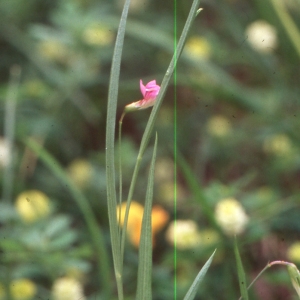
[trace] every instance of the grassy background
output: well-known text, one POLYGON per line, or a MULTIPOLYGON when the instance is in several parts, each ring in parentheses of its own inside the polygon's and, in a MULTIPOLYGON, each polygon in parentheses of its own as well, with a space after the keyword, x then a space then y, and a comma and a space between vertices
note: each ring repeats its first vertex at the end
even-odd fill
MULTIPOLYGON (((174 218, 174 100, 176 95, 178 164, 177 203, 177 219, 196 221, 199 232, 208 235, 191 248, 177 250, 177 299, 182 298, 198 271, 216 246, 217 254, 196 299, 238 299, 239 293, 232 241, 213 221, 215 208, 220 199, 235 197, 244 208, 249 218, 248 226, 239 237, 240 249, 249 283, 270 260, 289 260, 300 264, 300 246, 291 254, 290 248, 299 238, 300 227, 299 210, 300 147, 299 56, 299 38, 286 19, 276 12, 275 1, 201 1, 204 9, 196 20, 186 47, 177 67, 177 85, 169 87, 154 130, 158 131, 158 154, 154 200, 169 214, 169 220, 155 237, 153 276, 153 299, 173 299, 174 256, 173 247, 166 238, 168 227, 174 218), (256 20, 266 20, 276 32, 277 43, 262 50, 251 46, 248 28, 256 20), (203 201, 209 209, 203 209, 203 201)), ((70 187, 60 176, 36 156, 25 142, 29 138, 39 142, 56 160, 49 163, 61 165, 64 176, 69 176, 85 198, 103 235, 103 243, 110 257, 110 247, 106 201, 105 166, 105 125, 108 82, 113 48, 123 1, 99 0, 29 1, 14 0, 0 2, 0 102, 1 136, 7 141, 11 140, 13 146, 8 153, 0 152, 0 169, 2 196, 0 210, 1 292, 17 279, 28 278, 34 283, 37 292, 27 299, 49 299, 56 279, 63 277, 75 278, 84 289, 87 299, 101 299, 105 286, 99 275, 96 265, 101 258, 92 243, 88 225, 70 187), (41 207, 40 218, 34 221, 25 220, 16 204, 21 192, 40 190, 47 196, 47 209, 41 207)), ((139 80, 143 79, 144 83, 154 79, 160 84, 173 53, 174 35, 174 3, 170 1, 132 1, 124 44, 117 120, 126 104, 140 99, 139 80)), ((126 115, 123 124, 123 190, 127 194, 140 140, 149 115, 149 110, 126 115)), ((251 299, 296 299, 286 269, 273 267, 251 290, 251 299)), ((132 300, 136 287, 137 249, 128 241, 125 253, 125 294, 132 300)), ((150 147, 145 156, 133 200, 143 204, 152 149, 150 147)), ((176 0, 178 37, 192 3, 186 1, 176 0)), ((297 0, 285 1, 284 10, 300 29, 300 6, 297 0)), ((111 259, 107 277, 115 291, 111 259)), ((259 45, 267 42, 269 35, 259 45)))

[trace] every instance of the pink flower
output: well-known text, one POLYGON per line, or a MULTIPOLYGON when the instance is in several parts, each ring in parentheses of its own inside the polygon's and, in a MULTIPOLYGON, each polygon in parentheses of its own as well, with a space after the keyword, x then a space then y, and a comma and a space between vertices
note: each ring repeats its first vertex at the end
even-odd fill
POLYGON ((125 106, 125 111, 130 111, 148 108, 154 105, 155 101, 160 89, 160 86, 156 84, 156 80, 153 80, 149 82, 148 82, 145 87, 141 79, 140 82, 140 89, 143 96, 143 99, 136 102, 134 102, 130 104, 125 106))

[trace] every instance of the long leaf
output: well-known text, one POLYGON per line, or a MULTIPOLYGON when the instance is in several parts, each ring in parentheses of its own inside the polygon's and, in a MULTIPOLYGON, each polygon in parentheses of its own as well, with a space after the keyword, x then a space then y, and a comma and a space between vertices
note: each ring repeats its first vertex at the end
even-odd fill
POLYGON ((115 159, 114 161, 115 151, 114 147, 115 139, 116 113, 117 108, 118 92, 120 72, 121 60, 126 24, 130 2, 130 0, 126 0, 123 10, 120 22, 117 36, 114 51, 111 69, 108 96, 107 118, 106 129, 106 171, 107 193, 107 198, 109 222, 114 268, 117 284, 119 300, 123 299, 122 270, 122 262, 120 248, 120 238, 116 213, 117 205, 116 194, 115 171, 115 159))
POLYGON ((108 255, 105 246, 103 234, 100 228, 97 223, 96 219, 93 212, 88 200, 66 173, 55 158, 35 141, 32 139, 27 139, 25 142, 28 147, 34 152, 49 169, 59 180, 63 186, 67 188, 81 211, 91 235, 97 255, 98 264, 99 272, 99 276, 101 280, 101 285, 105 295, 105 299, 110 299, 111 292, 112 288, 110 279, 110 269, 108 261, 108 255))
POLYGON ((203 280, 206 273, 211 264, 213 258, 215 254, 216 250, 213 253, 202 268, 196 277, 190 288, 184 298, 184 300, 193 300, 195 297, 198 290, 200 284, 203 280))
MULTIPOLYGON (((7 144, 8 151, 13 157, 13 145, 15 136, 16 114, 16 110, 18 94, 19 86, 20 82, 21 70, 20 66, 15 65, 11 67, 10 72, 10 79, 5 103, 4 126, 4 133, 7 144)), ((11 158, 6 165, 4 169, 3 180, 3 193, 2 197, 5 202, 10 203, 13 189, 14 174, 13 165, 13 161, 11 158)))
POLYGON ((142 225, 141 236, 139 250, 138 276, 137 287, 136 300, 152 300, 152 289, 151 285, 152 281, 152 224, 151 216, 153 197, 154 175, 155 163, 156 159, 157 147, 157 134, 156 134, 152 160, 151 163, 148 180, 146 197, 142 225))
POLYGON ((197 11, 199 7, 199 0, 194 0, 186 22, 184 27, 176 49, 175 50, 173 57, 167 70, 162 82, 161 87, 154 106, 149 118, 145 131, 143 135, 136 163, 133 174, 128 195, 124 222, 122 232, 121 250, 123 259, 125 243, 126 232, 129 210, 130 205, 132 198, 142 158, 149 141, 156 119, 170 80, 174 71, 175 67, 184 47, 188 33, 197 15, 197 11))
POLYGON ((242 299, 247 300, 248 300, 248 294, 247 287, 246 278, 239 251, 237 243, 237 239, 235 237, 234 244, 234 251, 236 259, 237 267, 239 282, 240 289, 242 297, 242 299))

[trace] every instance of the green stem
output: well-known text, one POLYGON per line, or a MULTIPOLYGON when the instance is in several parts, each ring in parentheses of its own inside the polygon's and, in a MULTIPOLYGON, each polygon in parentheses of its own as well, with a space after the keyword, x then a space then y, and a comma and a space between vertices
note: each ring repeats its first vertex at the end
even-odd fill
POLYGON ((111 243, 114 268, 114 271, 117 285, 118 299, 123 300, 124 299, 123 290, 122 260, 121 253, 119 227, 117 216, 117 197, 115 177, 115 151, 114 147, 115 141, 116 111, 117 111, 118 93, 121 64, 121 60, 123 47, 127 18, 130 4, 130 0, 126 0, 123 9, 117 34, 111 67, 110 78, 108 93, 107 119, 106 126, 106 172, 107 194, 107 200, 109 223, 111 243))
POLYGON ((6 165, 4 170, 3 183, 3 199, 9 204, 12 200, 13 176, 13 171, 14 167, 13 156, 14 154, 13 147, 15 132, 16 107, 16 103, 19 85, 20 81, 21 69, 19 65, 14 65, 10 70, 10 80, 5 104, 4 127, 4 133, 7 149, 9 155, 9 159, 6 165))
MULTIPOLYGON (((264 268, 254 279, 247 288, 248 291, 258 279, 266 270, 272 266, 277 264, 284 265, 290 265, 290 263, 283 261, 274 261, 272 262, 267 264, 264 268)), ((242 300, 242 297, 240 297, 239 300, 242 300)))
POLYGON ((285 6, 284 1, 280 0, 271 0, 271 2, 281 22, 295 49, 299 56, 300 58, 300 34, 298 29, 296 25, 291 17, 285 8, 285 6))
POLYGON ((197 15, 198 8, 199 4, 199 0, 194 0, 191 9, 184 27, 176 49, 162 82, 159 94, 158 95, 155 104, 151 113, 144 133, 142 139, 138 155, 131 182, 127 199, 125 216, 122 230, 121 249, 121 258, 123 262, 126 233, 129 210, 137 178, 143 155, 148 144, 154 125, 156 119, 170 80, 172 76, 177 63, 180 56, 183 50, 186 39, 193 22, 197 15))
MULTIPOLYGON (((118 220, 118 224, 120 224, 121 217, 121 213, 122 195, 122 148, 121 141, 122 131, 122 127, 123 119, 126 113, 125 111, 124 111, 121 116, 120 120, 119 121, 119 139, 118 143, 119 161, 119 210, 118 212, 119 216, 118 220)), ((121 229, 119 226, 119 235, 121 235, 121 229)))

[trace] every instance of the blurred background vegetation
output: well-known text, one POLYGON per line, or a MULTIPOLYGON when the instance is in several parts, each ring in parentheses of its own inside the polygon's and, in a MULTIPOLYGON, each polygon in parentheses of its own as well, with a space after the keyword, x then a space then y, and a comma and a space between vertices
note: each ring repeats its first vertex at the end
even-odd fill
MULTIPOLYGON (((239 290, 231 237, 237 235, 249 284, 270 260, 285 260, 300 264, 300 134, 300 83, 300 0, 205 0, 200 3, 204 9, 197 18, 177 68, 177 84, 169 87, 156 126, 159 143, 153 213, 153 300, 174 299, 174 231, 177 238, 177 298, 181 299, 199 270, 214 249, 218 249, 213 263, 197 295, 197 299, 239 299, 239 290), (174 110, 177 117, 177 165, 174 164, 174 110), (174 167, 178 172, 176 188, 177 204, 174 208, 174 167)), ((116 32, 123 4, 122 0, 13 0, 0 2, 0 171, 1 181, 0 224, 0 299, 51 299, 60 300, 105 299, 110 287, 114 293, 109 299, 116 299, 111 256, 106 201, 105 166, 105 124, 108 81, 116 32), (86 212, 90 208, 98 229, 92 233, 86 212), (33 141, 48 151, 40 157, 28 141, 33 141), (101 245, 106 249, 109 260, 97 247, 97 233, 101 245)), ((124 45, 119 95, 118 118, 126 104, 141 99, 139 80, 146 82, 155 79, 160 84, 173 53, 174 41, 174 1, 132 0, 124 45)), ((145 157, 135 193, 125 255, 124 282, 127 299, 133 299, 135 293, 140 219, 143 208, 151 148, 145 157)), ((122 147, 124 200, 127 194, 140 140, 150 112, 146 110, 126 115, 123 124, 123 143, 122 147)), ((297 299, 285 268, 273 267, 251 288, 251 299, 297 299)), ((192 1, 176 0, 178 39, 192 1)))

